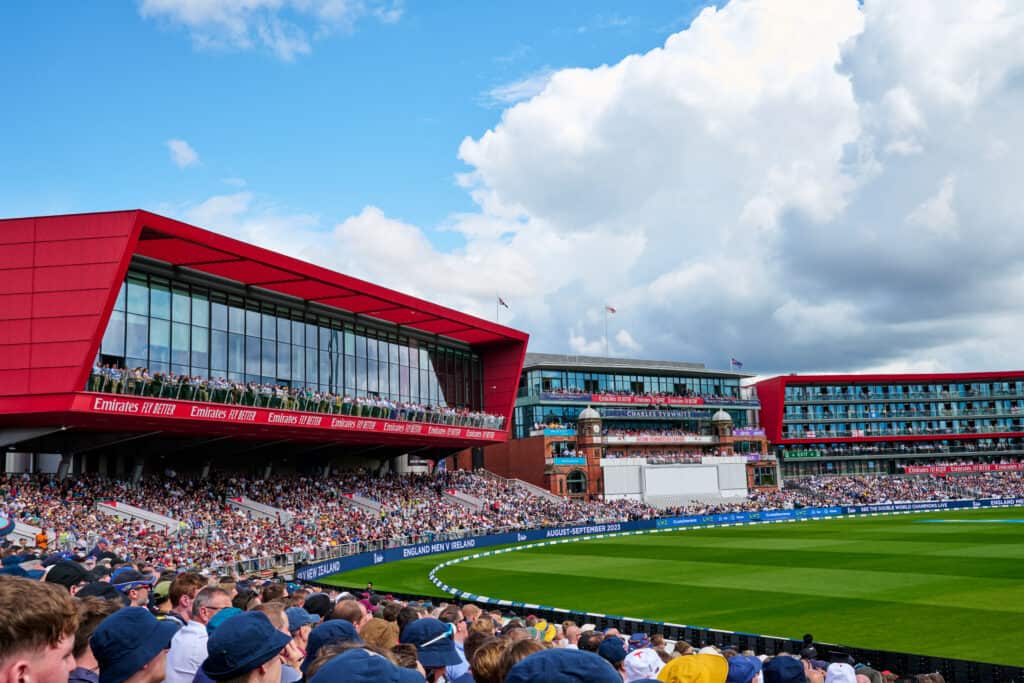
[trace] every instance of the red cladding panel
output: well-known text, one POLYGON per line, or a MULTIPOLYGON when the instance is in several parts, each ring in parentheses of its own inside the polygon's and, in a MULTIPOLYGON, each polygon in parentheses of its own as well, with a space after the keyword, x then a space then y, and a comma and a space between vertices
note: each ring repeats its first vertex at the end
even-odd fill
POLYGON ((97 314, 92 316, 69 316, 50 318, 32 318, 32 342, 37 343, 90 340, 93 336, 101 315, 97 314))
POLYGON ((91 340, 73 341, 74 342, 62 341, 51 343, 35 343, 32 348, 32 363, 35 368, 74 367, 71 363, 75 363, 78 359, 87 355, 91 340))
POLYGON ((526 341, 490 346, 483 350, 482 357, 484 388, 484 411, 506 416, 506 429, 510 425, 513 407, 527 347, 526 341))
MULTIPOLYGON (((19 269, 0 269, 0 294, 29 293, 32 291, 33 274, 33 268, 21 268, 19 269)), ((3 312, 0 308, 0 316, 3 316, 3 312)))
POLYGON ((33 256, 33 243, 21 243, 19 244, 5 244, 0 251, 0 270, 23 268, 27 264, 31 264, 33 256))
POLYGON ((131 244, 135 235, 138 212, 125 212, 0 221, 0 304, 0 368, 0 394, 9 395, 78 391, 98 345, 104 323, 131 255, 131 244))
POLYGON ((124 239, 119 238, 98 238, 79 240, 71 240, 60 242, 36 242, 34 267, 74 265, 93 263, 117 263, 120 259, 121 254, 119 250, 123 247, 124 239))
POLYGON ((0 369, 0 396, 11 396, 25 394, 29 393, 29 379, 30 371, 26 369, 6 370, 0 369))
POLYGON ((26 294, 10 294, 0 295, 0 319, 12 320, 31 317, 31 312, 32 294, 24 293, 26 294))
MULTIPOLYGON (((35 219, 36 225, 35 241, 40 242, 54 241, 59 242, 101 237, 116 237, 127 238, 133 231, 136 221, 136 211, 54 216, 35 219)), ((122 241, 122 246, 117 252, 123 251, 126 242, 122 241)))
POLYGON ((0 221, 0 244, 32 243, 35 238, 35 223, 36 219, 30 218, 18 219, 4 220, 0 221))
POLYGON ((74 316, 84 311, 102 311, 105 305, 108 291, 103 289, 93 289, 91 290, 81 290, 75 293, 74 297, 69 297, 66 292, 46 292, 34 294, 32 301, 33 317, 40 318, 74 316))
POLYGON ((118 271, 118 263, 71 265, 38 268, 34 269, 33 282, 33 289, 37 292, 51 291, 74 292, 85 289, 94 289, 99 284, 112 282, 118 271))
POLYGON ((41 368, 35 367, 30 370, 30 385, 32 394, 54 393, 67 393, 80 387, 76 388, 79 366, 70 366, 41 368))
POLYGON ((31 320, 26 318, 15 320, 0 320, 0 345, 13 344, 26 344, 30 342, 31 336, 31 320))
POLYGON ((218 250, 208 249, 195 244, 172 238, 164 239, 146 239, 140 240, 136 248, 135 253, 170 263, 185 265, 197 263, 227 260, 235 260, 235 256, 218 250))
POLYGON ((30 366, 31 344, 19 344, 17 345, 0 345, 0 370, 25 369, 30 366))

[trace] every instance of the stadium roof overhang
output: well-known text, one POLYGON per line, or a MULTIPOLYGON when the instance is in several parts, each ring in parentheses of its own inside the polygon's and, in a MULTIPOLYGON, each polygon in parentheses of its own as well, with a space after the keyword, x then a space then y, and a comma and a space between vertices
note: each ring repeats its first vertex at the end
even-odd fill
POLYGON ((443 336, 472 345, 515 341, 525 343, 527 334, 361 280, 171 219, 144 211, 138 211, 140 228, 134 253, 158 261, 278 294, 412 329, 426 334, 443 336))

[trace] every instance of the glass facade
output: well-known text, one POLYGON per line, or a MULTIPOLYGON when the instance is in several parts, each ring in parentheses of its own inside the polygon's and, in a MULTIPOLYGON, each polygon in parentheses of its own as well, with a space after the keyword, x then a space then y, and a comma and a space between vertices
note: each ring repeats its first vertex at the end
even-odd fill
POLYGON ((319 315, 291 307, 131 271, 121 289, 101 344, 101 362, 129 368, 148 368, 151 373, 169 373, 291 387, 309 387, 320 391, 477 410, 482 409, 482 366, 479 356, 467 348, 409 337, 395 331, 319 315))
POLYGON ((918 384, 856 384, 797 386, 786 386, 782 438, 793 439, 917 435, 971 434, 1024 431, 1021 419, 1024 408, 1024 381, 997 381, 993 382, 918 384))
POLYGON ((553 369, 524 370, 520 380, 519 397, 538 396, 544 392, 569 391, 587 393, 611 393, 656 394, 682 396, 720 396, 740 399, 740 379, 733 377, 685 376, 673 375, 669 376, 610 372, 587 372, 553 369))

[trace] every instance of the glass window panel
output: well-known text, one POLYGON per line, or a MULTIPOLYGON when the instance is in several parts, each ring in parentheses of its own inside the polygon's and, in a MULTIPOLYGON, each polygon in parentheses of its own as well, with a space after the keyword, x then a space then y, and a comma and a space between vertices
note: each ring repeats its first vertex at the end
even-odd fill
POLYGON ((399 349, 398 345, 392 342, 387 342, 388 354, 388 359, 390 363, 399 363, 399 349))
POLYGON ((272 341, 264 340, 262 343, 262 375, 265 377, 277 377, 276 364, 276 344, 272 341))
POLYGON ((276 330, 277 322, 275 316, 264 313, 261 317, 262 319, 262 338, 272 340, 276 339, 276 330))
POLYGON ((421 400, 420 393, 419 372, 415 370, 409 370, 409 376, 410 388, 409 386, 411 400, 418 402, 421 400))
MULTIPOLYGON (((378 343, 376 339, 372 338, 367 338, 366 352, 366 356, 369 360, 374 361, 378 358, 378 343)), ((386 349, 385 351, 385 358, 386 356, 386 349)))
POLYGON ((289 320, 284 318, 277 318, 277 340, 280 342, 289 343, 291 340, 291 324, 289 320))
POLYGON ((243 335, 230 333, 228 340, 228 350, 229 354, 228 361, 228 370, 238 378, 244 372, 245 346, 245 339, 243 335))
POLYGON ((114 309, 120 311, 125 311, 126 307, 127 291, 127 284, 123 282, 121 286, 117 297, 115 301, 114 309))
POLYGON ((290 348, 291 358, 291 377, 297 386, 302 386, 305 377, 304 368, 304 349, 300 346, 293 346, 290 348))
POLYGON ((172 321, 178 323, 186 323, 190 322, 191 314, 191 300, 186 291, 175 289, 172 293, 172 321))
POLYGON ((187 366, 189 362, 190 327, 186 324, 174 322, 172 326, 171 351, 171 363, 175 365, 187 366))
POLYGON ((242 308, 235 306, 229 306, 229 331, 233 333, 244 333, 245 312, 242 308))
POLYGON ((186 365, 180 365, 171 363, 171 371, 176 375, 189 375, 189 367, 186 365))
POLYGON ((145 281, 140 281, 133 279, 129 279, 127 285, 127 310, 131 313, 148 314, 149 310, 149 293, 145 281))
POLYGON ((252 337, 260 337, 260 315, 258 311, 246 310, 245 313, 245 326, 246 324, 245 335, 252 337))
POLYGON ((308 348, 317 349, 317 326, 310 324, 305 324, 305 343, 308 348))
POLYGON ((148 356, 148 318, 143 315, 129 313, 127 316, 127 326, 126 355, 136 358, 146 359, 148 356))
POLYGON ((329 391, 334 379, 331 370, 330 355, 326 352, 320 352, 319 359, 319 373, 320 385, 329 391))
POLYGON ((301 322, 293 321, 291 323, 291 340, 293 344, 300 345, 304 345, 305 341, 304 331, 305 327, 301 322))
POLYGON ((154 318, 150 319, 149 339, 150 347, 149 351, 150 363, 153 367, 157 362, 166 365, 170 359, 170 325, 167 321, 154 318))
MULTIPOLYGON (((198 327, 191 327, 191 361, 192 373, 204 377, 209 377, 210 361, 208 350, 209 333, 206 328, 198 327)), ((224 364, 218 367, 225 367, 224 364)))
POLYGON ((347 355, 355 355, 355 336, 351 330, 346 330, 345 334, 344 343, 344 353, 347 355))
POLYGON ((124 312, 116 310, 111 313, 109 322, 102 341, 101 352, 106 355, 111 355, 121 357, 125 356, 125 329, 126 321, 124 312))
POLYGON ((366 363, 365 359, 357 358, 356 363, 356 390, 358 394, 365 395, 368 386, 366 363))
MULTIPOLYGON (((197 294, 193 293, 191 304, 192 308, 191 312, 193 325, 205 327, 209 326, 209 302, 205 294, 197 294)), ((224 329, 223 325, 220 329, 224 329)))
POLYGON ((228 331, 228 308, 224 303, 213 302, 211 305, 211 325, 213 329, 228 331))
MULTIPOLYGON (((318 384, 318 362, 316 350, 307 348, 306 353, 306 384, 311 387, 316 387, 318 384)), ((309 339, 315 339, 315 337, 306 337, 309 339)))
POLYGON ((229 367, 228 360, 228 333, 214 330, 211 334, 210 345, 211 367, 218 369, 221 374, 229 367))
POLYGON ((246 375, 260 376, 260 340, 256 337, 247 336, 245 339, 245 371, 246 375))
POLYGON ((345 357, 345 373, 344 378, 346 391, 353 392, 356 387, 356 360, 354 356, 349 355, 345 357))
POLYGON ((152 284, 150 291, 150 313, 152 318, 170 319, 170 292, 168 286, 161 284, 152 284))

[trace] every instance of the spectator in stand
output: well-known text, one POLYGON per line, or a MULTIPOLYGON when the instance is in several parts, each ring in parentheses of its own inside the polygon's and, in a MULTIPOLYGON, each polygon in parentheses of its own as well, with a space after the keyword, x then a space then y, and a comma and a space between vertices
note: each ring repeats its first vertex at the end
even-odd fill
POLYGON ((70 672, 76 667, 73 652, 74 640, 78 625, 78 613, 68 592, 58 586, 18 577, 0 576, 0 672, 0 681, 11 682, 29 681, 33 683, 67 683, 70 672))
POLYGON ((353 599, 340 600, 335 606, 332 615, 332 620, 345 620, 351 623, 355 628, 357 632, 372 618, 372 615, 368 614, 366 609, 360 602, 353 599))
POLYGON ((202 575, 192 572, 187 572, 178 575, 172 582, 169 589, 169 594, 171 609, 166 618, 175 620, 183 627, 187 625, 192 617, 194 602, 197 595, 206 585, 206 580, 202 575))
POLYGON ((150 591, 157 577, 146 576, 129 566, 120 568, 111 575, 111 584, 128 598, 130 607, 148 607, 150 591))
POLYGON ((180 627, 176 622, 156 619, 147 609, 140 607, 127 607, 116 612, 101 622, 93 634, 89 642, 99 668, 99 683, 158 683, 164 680, 166 657, 171 639, 180 627))
POLYGON ((301 607, 289 607, 285 611, 288 622, 288 629, 295 643, 304 654, 306 650, 309 634, 313 626, 320 623, 319 617, 311 614, 301 607))
POLYGON ((99 624, 115 612, 122 608, 121 602, 92 597, 75 600, 78 613, 78 626, 74 639, 73 654, 75 661, 75 667, 69 675, 69 683, 98 683, 99 677, 99 665, 90 646, 89 641, 99 624))
POLYGON ((189 621, 173 638, 167 658, 166 675, 167 683, 192 683, 201 665, 208 655, 207 643, 209 636, 207 625, 220 611, 231 607, 231 602, 226 591, 218 587, 208 586, 198 591, 193 601, 189 621))
POLYGON ((383 683, 423 683, 423 676, 415 670, 402 668, 396 665, 386 657, 362 648, 356 648, 339 654, 320 666, 310 679, 310 683, 367 683, 371 681, 383 683))
POLYGON ((626 645, 619 636, 606 636, 598 648, 597 654, 609 663, 624 680, 626 678, 624 663, 627 653, 626 645))

